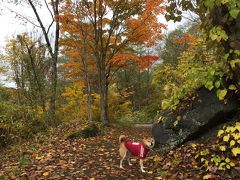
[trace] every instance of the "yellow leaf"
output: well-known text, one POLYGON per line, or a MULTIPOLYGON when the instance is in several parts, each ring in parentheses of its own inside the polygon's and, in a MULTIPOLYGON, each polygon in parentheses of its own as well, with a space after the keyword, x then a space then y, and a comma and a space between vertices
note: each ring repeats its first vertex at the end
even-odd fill
POLYGON ((231 161, 229 160, 231 159, 227 158, 226 157, 225 162, 229 163, 231 161))
POLYGON ((234 167, 236 165, 232 162, 230 162, 230 166, 234 167))
POLYGON ((226 132, 234 132, 235 130, 235 128, 231 126, 230 126, 226 128, 226 132))
POLYGON ((232 148, 232 152, 234 156, 238 156, 236 155, 240 154, 240 147, 236 148, 232 148))
POLYGON ((191 144, 191 145, 194 149, 197 145, 195 144, 191 144))
POLYGON ((236 142, 233 140, 231 140, 230 143, 230 147, 234 146, 236 142))
POLYGON ((49 172, 45 172, 44 171, 43 176, 48 176, 49 174, 49 172))
POLYGON ((219 130, 217 136, 217 137, 221 136, 224 132, 224 130, 219 130))
POLYGON ((240 133, 232 133, 232 135, 236 141, 237 140, 240 139, 240 133))
POLYGON ((95 180, 95 178, 91 177, 93 178, 88 179, 91 180, 95 180))
POLYGON ((222 151, 226 151, 226 147, 225 146, 221 146, 218 148, 222 151))
POLYGON ((41 160, 42 158, 42 156, 36 156, 35 159, 37 160, 41 160))
POLYGON ((228 135, 227 135, 223 137, 223 141, 228 142, 230 137, 229 133, 228 135))

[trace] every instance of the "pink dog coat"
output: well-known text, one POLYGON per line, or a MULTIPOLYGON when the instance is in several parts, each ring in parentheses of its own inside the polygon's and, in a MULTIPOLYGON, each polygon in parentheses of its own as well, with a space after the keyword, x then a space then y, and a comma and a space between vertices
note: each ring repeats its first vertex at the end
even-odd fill
POLYGON ((125 146, 128 150, 133 156, 136 156, 141 159, 144 159, 149 151, 149 149, 145 147, 144 143, 143 142, 139 143, 134 142, 130 141, 125 141, 124 144, 125 146))

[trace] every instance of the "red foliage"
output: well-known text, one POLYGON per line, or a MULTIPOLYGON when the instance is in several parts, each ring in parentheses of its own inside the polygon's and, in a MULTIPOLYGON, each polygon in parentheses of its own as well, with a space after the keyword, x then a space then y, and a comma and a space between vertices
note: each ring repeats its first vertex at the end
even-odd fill
POLYGON ((139 68, 142 70, 149 68, 154 64, 152 63, 155 63, 158 59, 159 61, 159 56, 155 56, 148 55, 140 57, 139 68))

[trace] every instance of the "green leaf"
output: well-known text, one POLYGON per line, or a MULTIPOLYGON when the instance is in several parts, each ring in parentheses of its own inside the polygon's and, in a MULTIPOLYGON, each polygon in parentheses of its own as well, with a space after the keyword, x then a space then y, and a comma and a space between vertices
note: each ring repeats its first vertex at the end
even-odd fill
POLYGON ((215 83, 215 87, 218 88, 219 88, 221 83, 219 82, 221 81, 216 81, 215 83))
POLYGON ((208 90, 212 90, 214 88, 213 83, 212 81, 207 81, 205 85, 205 86, 208 90))
POLYGON ((229 13, 230 13, 231 16, 235 19, 236 19, 240 11, 238 8, 233 8, 235 9, 231 9, 229 13))
POLYGON ((229 89, 232 90, 236 90, 236 86, 232 84, 230 86, 229 84, 229 89))
POLYGON ((211 9, 214 5, 214 1, 216 0, 204 0, 204 4, 206 7, 211 9))
POLYGON ((168 14, 166 14, 165 17, 166 21, 170 21, 171 20, 171 16, 168 14))
POLYGON ((223 100, 225 97, 227 93, 227 90, 225 89, 221 90, 217 90, 217 95, 219 99, 219 100, 223 100))
POLYGON ((238 63, 240 63, 240 59, 233 59, 235 60, 231 60, 230 63, 231 67, 234 68, 235 68, 235 64, 238 63))
POLYGON ((177 126, 179 121, 176 121, 173 123, 174 127, 176 127, 177 126))
POLYGON ((240 55, 240 50, 234 50, 234 52, 236 55, 240 55))
POLYGON ((224 4, 225 4, 229 2, 229 0, 222 0, 221 3, 224 4))

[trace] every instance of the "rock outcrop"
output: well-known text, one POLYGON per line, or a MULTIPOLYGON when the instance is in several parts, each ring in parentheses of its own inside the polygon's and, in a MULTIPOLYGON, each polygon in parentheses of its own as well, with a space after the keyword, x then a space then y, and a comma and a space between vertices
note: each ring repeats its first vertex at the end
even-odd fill
POLYGON ((182 109, 174 113, 167 112, 163 118, 161 115, 161 121, 153 124, 152 133, 156 141, 156 145, 159 150, 163 152, 167 150, 171 149, 196 136, 211 129, 219 124, 226 122, 232 119, 236 113, 239 107, 239 103, 237 98, 230 98, 225 101, 219 101, 214 91, 210 91, 204 88, 200 88, 196 93, 196 98, 190 103, 186 109, 182 109))

